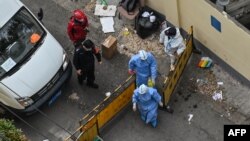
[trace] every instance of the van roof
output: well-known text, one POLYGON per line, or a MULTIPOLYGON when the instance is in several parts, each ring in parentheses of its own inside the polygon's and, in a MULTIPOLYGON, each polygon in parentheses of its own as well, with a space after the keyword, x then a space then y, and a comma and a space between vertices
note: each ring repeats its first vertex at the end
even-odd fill
POLYGON ((16 12, 24 5, 19 1, 21 0, 0 0, 0 29, 16 12))

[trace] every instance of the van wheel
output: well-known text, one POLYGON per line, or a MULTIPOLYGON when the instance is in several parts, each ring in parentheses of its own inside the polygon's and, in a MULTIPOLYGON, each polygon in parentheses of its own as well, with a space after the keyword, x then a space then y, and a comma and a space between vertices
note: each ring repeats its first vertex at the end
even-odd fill
POLYGON ((4 117, 2 116, 5 115, 6 112, 4 108, 0 106, 0 118, 4 117))

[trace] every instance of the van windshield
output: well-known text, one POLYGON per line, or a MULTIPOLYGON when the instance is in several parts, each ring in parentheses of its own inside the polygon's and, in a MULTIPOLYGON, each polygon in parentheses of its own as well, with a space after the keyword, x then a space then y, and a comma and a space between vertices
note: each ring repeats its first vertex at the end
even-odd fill
POLYGON ((25 58, 29 57, 35 49, 44 36, 45 32, 43 29, 30 13, 24 8, 23 8, 17 12, 0 30, 0 78, 2 78, 6 73, 15 68, 15 66, 19 66, 22 62, 26 60, 25 58))

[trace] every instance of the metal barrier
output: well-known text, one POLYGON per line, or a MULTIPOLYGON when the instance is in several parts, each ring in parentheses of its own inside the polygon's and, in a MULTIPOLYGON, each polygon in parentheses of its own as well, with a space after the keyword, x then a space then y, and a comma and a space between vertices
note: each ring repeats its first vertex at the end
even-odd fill
POLYGON ((187 38, 185 39, 186 43, 186 48, 184 52, 182 54, 177 60, 175 66, 175 70, 170 72, 164 82, 163 91, 163 101, 165 107, 169 101, 170 97, 174 90, 181 75, 184 69, 184 68, 188 61, 190 56, 191 56, 193 48, 193 28, 191 25, 187 38))
POLYGON ((78 141, 94 141, 94 140, 99 133, 99 129, 101 128, 120 112, 131 100, 132 98, 133 92, 135 89, 135 79, 134 75, 128 78, 125 82, 117 87, 111 95, 110 97, 107 97, 99 104, 88 114, 83 118, 80 121, 80 126, 73 134, 73 135, 65 139, 65 141, 73 140, 78 141))
MULTIPOLYGON (((70 136, 65 139, 65 141, 73 140, 76 141, 100 141, 102 140, 96 138, 99 134, 99 129, 100 129, 105 125, 123 109, 131 101, 134 89, 136 88, 134 75, 128 78, 125 82, 117 87, 111 95, 110 97, 107 97, 99 104, 89 113, 79 121, 80 125, 80 127, 70 136)), ((176 67, 174 71, 170 72, 167 78, 165 79, 163 89, 163 94, 162 92, 164 106, 166 106, 175 87, 184 69, 184 68, 188 61, 190 56, 191 56, 193 45, 193 30, 192 25, 189 34, 188 32, 188 37, 186 39, 186 48, 185 50, 180 57, 179 57, 175 66, 176 67)))

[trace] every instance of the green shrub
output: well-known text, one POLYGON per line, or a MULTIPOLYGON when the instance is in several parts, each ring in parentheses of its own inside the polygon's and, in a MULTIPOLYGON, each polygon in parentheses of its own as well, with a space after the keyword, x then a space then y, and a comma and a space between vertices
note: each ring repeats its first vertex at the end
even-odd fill
POLYGON ((27 139, 20 129, 17 129, 14 125, 12 120, 4 119, 0 119, 0 141, 27 141, 27 139))

